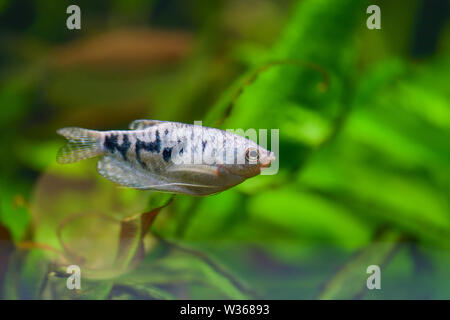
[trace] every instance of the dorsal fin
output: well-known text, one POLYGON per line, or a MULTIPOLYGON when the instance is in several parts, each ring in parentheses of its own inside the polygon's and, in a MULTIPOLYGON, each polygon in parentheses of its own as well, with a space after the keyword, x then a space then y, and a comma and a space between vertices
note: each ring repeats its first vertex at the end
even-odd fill
POLYGON ((144 119, 140 119, 138 120, 134 120, 134 121, 130 123, 129 128, 131 130, 141 130, 149 127, 160 123, 164 121, 156 120, 150 120, 144 119))

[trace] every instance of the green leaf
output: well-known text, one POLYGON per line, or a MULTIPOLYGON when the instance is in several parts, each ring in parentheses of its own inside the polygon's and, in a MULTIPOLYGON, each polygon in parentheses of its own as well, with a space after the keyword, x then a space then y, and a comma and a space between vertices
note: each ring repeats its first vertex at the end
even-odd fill
POLYGON ((401 236, 397 232, 386 231, 376 241, 359 253, 356 257, 352 259, 340 270, 337 273, 325 286, 323 292, 319 295, 319 299, 353 299, 358 297, 366 286, 366 281, 369 276, 366 272, 368 266, 372 265, 376 265, 382 268, 396 249, 401 236))
POLYGON ((4 297, 7 299, 41 299, 41 294, 46 284, 50 263, 45 254, 41 250, 35 249, 27 251, 16 251, 9 262, 4 289, 4 297))

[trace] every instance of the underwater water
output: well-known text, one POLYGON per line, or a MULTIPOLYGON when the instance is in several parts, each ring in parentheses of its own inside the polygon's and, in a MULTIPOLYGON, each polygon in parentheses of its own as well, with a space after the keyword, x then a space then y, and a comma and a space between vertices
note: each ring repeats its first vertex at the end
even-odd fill
POLYGON ((0 299, 450 299, 450 136, 449 73, 450 69, 448 7, 445 1, 416 1, 302 0, 142 1, 78 2, 81 12, 81 30, 66 28, 68 1, 4 1, 0 3, 0 136, 2 161, 0 191, 0 299), (217 194, 201 197, 126 188, 101 177, 96 170, 98 158, 62 165, 55 158, 64 141, 55 131, 68 125, 97 130, 126 130, 135 119, 153 119, 190 123, 201 120, 204 126, 223 129, 265 130, 270 133, 266 148, 276 152, 278 168, 273 174, 256 176, 217 194), (368 29, 366 8, 372 3, 381 7, 381 29, 368 29), (69 265, 81 269, 81 288, 69 288, 69 265))

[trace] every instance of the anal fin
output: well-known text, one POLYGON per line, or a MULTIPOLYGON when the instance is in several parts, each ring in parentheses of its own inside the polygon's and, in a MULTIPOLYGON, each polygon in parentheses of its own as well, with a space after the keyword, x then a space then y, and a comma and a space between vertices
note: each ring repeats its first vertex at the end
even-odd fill
MULTIPOLYGON (((97 163, 97 170, 100 175, 109 180, 123 186, 138 189, 148 189, 162 192, 179 193, 199 196, 212 194, 220 191, 224 188, 210 183, 213 181, 206 181, 197 183, 183 182, 179 180, 175 181, 160 176, 149 171, 138 168, 127 162, 112 156, 105 156, 97 163)), ((213 174, 208 174, 204 177, 213 177, 213 174)))
POLYGON ((97 170, 100 175, 109 180, 123 186, 140 189, 145 189, 153 187, 156 187, 161 184, 168 183, 163 179, 162 179, 157 175, 132 166, 131 164, 125 161, 117 159, 111 156, 105 156, 97 163, 97 170))

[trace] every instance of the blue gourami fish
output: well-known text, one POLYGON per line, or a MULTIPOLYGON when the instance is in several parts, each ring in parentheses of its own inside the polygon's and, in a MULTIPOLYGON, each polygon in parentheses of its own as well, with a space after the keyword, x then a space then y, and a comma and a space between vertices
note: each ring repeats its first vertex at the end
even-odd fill
POLYGON ((129 130, 111 131, 100 131, 71 127, 59 129, 57 133, 68 139, 68 143, 58 151, 57 162, 62 164, 71 163, 101 155, 97 165, 98 174, 120 185, 133 188, 201 196, 215 193, 225 190, 259 174, 261 170, 268 167, 275 158, 274 154, 252 141, 234 133, 214 128, 175 122, 152 120, 135 120, 130 125, 129 130))

